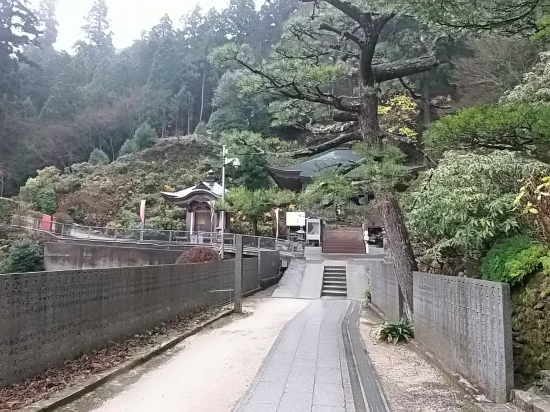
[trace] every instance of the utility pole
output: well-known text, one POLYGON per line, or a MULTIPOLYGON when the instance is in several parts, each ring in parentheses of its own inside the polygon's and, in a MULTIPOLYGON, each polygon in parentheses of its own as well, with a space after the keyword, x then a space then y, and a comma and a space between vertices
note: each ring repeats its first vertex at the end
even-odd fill
POLYGON ((243 292, 242 288, 243 266, 243 239, 242 235, 236 235, 235 240, 235 267, 234 304, 234 313, 242 313, 242 298, 243 292))
MULTIPOLYGON (((226 163, 226 158, 227 154, 225 144, 222 147, 222 204, 225 200, 225 185, 226 163)), ((222 217, 221 222, 221 259, 224 260, 224 245, 225 223, 225 211, 226 210, 222 209, 221 214, 222 217)), ((225 207, 225 204, 222 206, 225 207)))

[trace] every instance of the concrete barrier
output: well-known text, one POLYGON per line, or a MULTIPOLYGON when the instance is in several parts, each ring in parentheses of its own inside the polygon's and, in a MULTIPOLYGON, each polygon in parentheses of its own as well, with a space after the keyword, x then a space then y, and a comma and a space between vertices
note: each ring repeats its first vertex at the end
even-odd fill
POLYGON ((163 265, 174 264, 185 248, 181 247, 179 249, 155 248, 150 246, 146 247, 135 245, 106 245, 86 243, 69 243, 56 242, 44 244, 44 264, 46 271, 124 267, 132 266, 163 265))
MULTIPOLYGON (((198 308, 220 304, 228 300, 230 292, 224 290, 233 288, 235 277, 235 265, 233 260, 196 264, 153 266, 61 271, 0 275, 0 388, 42 372, 82 353, 106 345, 110 341, 119 340, 147 330, 178 315, 190 313, 198 308)), ((248 293, 259 289, 258 258, 243 259, 243 291, 248 293)))
POLYGON ((446 366, 458 372, 485 391, 489 398, 500 403, 506 402, 513 385, 513 364, 510 290, 507 284, 460 277, 453 277, 421 273, 415 273, 414 278, 414 315, 415 337, 446 366))

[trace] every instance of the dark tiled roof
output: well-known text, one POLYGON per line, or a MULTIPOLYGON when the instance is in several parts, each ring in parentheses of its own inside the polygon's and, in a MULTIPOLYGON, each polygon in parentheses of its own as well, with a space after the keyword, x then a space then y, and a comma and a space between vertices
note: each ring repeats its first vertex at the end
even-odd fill
POLYGON ((330 151, 300 163, 294 165, 283 167, 269 167, 273 174, 291 178, 297 178, 309 180, 320 174, 335 170, 339 167, 360 161, 361 157, 351 149, 351 144, 346 144, 330 151))

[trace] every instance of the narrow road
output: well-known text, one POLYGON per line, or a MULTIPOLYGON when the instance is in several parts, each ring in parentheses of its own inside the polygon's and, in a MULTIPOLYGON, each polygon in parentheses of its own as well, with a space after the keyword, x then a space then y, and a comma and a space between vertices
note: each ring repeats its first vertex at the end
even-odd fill
MULTIPOLYGON (((245 300, 245 314, 232 316, 216 323, 198 334, 187 339, 173 349, 90 393, 84 397, 62 408, 56 412, 232 412, 384 412, 388 410, 371 365, 368 360, 357 328, 361 303, 357 300, 320 298, 323 272, 323 264, 294 261, 276 289, 267 290, 245 300)), ((364 294, 365 267, 348 264, 348 296, 364 294)))
POLYGON ((172 350, 140 367, 101 387, 75 402, 57 410, 65 412, 152 412, 219 412, 232 411, 239 400, 245 393, 284 325, 311 302, 303 300, 273 299, 260 296, 246 299, 244 308, 246 313, 241 316, 234 315, 187 339, 172 350))
POLYGON ((344 412, 356 412, 341 330, 342 323, 350 304, 350 300, 332 300, 325 299, 314 301, 303 311, 289 323, 276 343, 247 397, 242 400, 235 412, 319 412, 323 411, 344 412))

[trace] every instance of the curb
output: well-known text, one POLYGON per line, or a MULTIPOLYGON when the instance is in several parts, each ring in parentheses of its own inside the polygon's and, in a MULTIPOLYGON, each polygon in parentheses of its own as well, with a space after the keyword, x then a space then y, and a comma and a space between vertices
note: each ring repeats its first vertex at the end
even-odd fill
POLYGON ((141 365, 172 348, 187 338, 199 332, 208 326, 221 319, 233 314, 233 309, 221 313, 179 336, 159 345, 150 351, 139 354, 136 358, 121 364, 110 371, 104 372, 91 377, 76 388, 67 388, 59 392, 49 399, 40 401, 18 410, 18 412, 48 412, 72 402, 91 392, 100 386, 133 369, 141 365))

